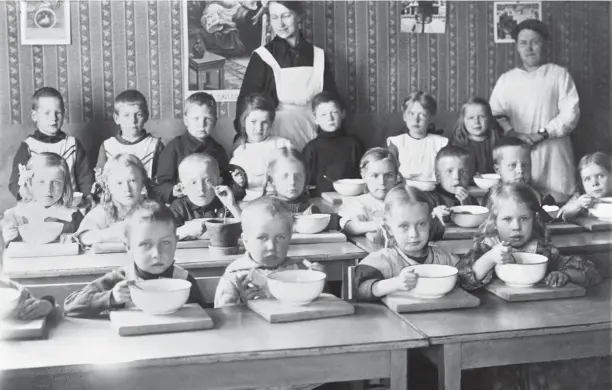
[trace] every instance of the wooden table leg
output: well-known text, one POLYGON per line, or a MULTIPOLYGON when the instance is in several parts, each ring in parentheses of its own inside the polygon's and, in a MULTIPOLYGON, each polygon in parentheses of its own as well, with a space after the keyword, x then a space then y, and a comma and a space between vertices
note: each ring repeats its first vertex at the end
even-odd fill
POLYGON ((218 88, 219 90, 223 90, 224 88, 224 63, 219 69, 218 71, 219 75, 219 79, 218 88))
POLYGON ((446 344, 440 347, 438 357, 438 362, 437 366, 438 370, 438 386, 439 390, 460 390, 461 386, 461 371, 462 367, 461 344, 446 344))
POLYGON ((407 390, 408 386, 408 351, 404 349, 405 350, 395 350, 391 351, 390 372, 389 376, 390 380, 390 390, 407 390))

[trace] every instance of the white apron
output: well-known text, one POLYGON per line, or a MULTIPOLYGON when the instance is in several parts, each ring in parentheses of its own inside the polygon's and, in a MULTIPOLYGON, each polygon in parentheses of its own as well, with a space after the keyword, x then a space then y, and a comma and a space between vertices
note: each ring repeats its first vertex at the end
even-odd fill
POLYGON ((264 46, 254 50, 269 67, 273 70, 279 104, 277 108, 276 115, 272 128, 272 134, 289 139, 296 149, 301 151, 307 143, 316 137, 316 126, 310 105, 312 98, 323 90, 324 58, 324 53, 322 49, 314 46, 314 58, 312 67, 299 67, 281 68, 277 61, 264 46))

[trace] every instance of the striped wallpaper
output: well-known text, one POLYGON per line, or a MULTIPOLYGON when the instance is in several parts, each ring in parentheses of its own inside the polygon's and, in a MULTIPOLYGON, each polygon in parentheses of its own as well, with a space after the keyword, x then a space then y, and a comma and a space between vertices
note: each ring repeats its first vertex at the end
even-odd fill
MULTIPOLYGON (((67 101, 67 121, 76 123, 110 120, 114 95, 125 88, 137 88, 148 97, 152 119, 168 119, 181 117, 183 91, 181 29, 181 1, 135 1, 87 0, 71 2, 72 46, 23 46, 19 44, 18 1, 0 2, 0 123, 25 123, 29 117, 29 99, 34 89, 46 84, 58 88, 67 101)), ((440 111, 456 111, 470 95, 488 96, 500 74, 517 65, 518 59, 513 44, 495 44, 493 40, 493 2, 448 2, 447 34, 424 35, 404 34, 399 32, 399 3, 384 1, 314 1, 304 3, 306 12, 302 27, 304 35, 326 51, 335 74, 339 90, 345 99, 349 112, 386 113, 398 112, 404 97, 413 89, 428 90, 438 98, 440 111)), ((551 27, 553 39, 548 51, 553 61, 569 68, 578 86, 584 113, 582 125, 600 134, 609 134, 610 80, 610 2, 543 2, 543 20, 551 27)), ((233 103, 220 104, 220 115, 233 115, 233 103)))

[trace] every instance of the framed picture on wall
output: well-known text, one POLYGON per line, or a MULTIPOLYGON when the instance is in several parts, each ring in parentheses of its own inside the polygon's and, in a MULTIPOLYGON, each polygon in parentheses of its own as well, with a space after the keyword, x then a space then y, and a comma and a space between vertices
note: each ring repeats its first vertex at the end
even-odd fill
POLYGON ((70 0, 46 0, 40 1, 24 0, 20 0, 20 13, 21 45, 69 45, 71 42, 70 17, 70 0))
POLYGON ((195 0, 182 2, 183 22, 184 83, 187 96, 198 91, 204 91, 213 95, 218 102, 236 101, 251 54, 256 49, 269 41, 267 17, 263 11, 261 1, 238 1, 234 0, 216 1, 195 0))
POLYGON ((512 43, 516 42, 511 38, 511 33, 518 24, 527 19, 535 19, 542 20, 541 2, 518 2, 494 2, 494 37, 496 43, 512 43))
POLYGON ((403 0, 401 4, 401 18, 400 31, 404 33, 415 33, 422 34, 427 33, 444 34, 446 30, 446 1, 407 1, 403 0))

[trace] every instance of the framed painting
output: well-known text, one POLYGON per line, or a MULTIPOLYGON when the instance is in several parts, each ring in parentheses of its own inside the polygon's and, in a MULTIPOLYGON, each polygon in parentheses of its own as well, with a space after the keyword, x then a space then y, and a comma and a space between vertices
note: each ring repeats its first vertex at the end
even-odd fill
POLYGON ((46 0, 42 1, 26 0, 20 0, 20 13, 21 45, 69 45, 71 42, 70 17, 70 1, 66 0, 46 0))
POLYGON ((512 43, 516 42, 511 38, 511 33, 518 24, 527 19, 534 19, 541 20, 542 14, 541 2, 513 2, 494 2, 494 27, 495 43, 512 43))

